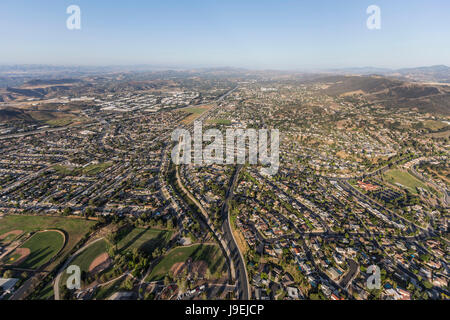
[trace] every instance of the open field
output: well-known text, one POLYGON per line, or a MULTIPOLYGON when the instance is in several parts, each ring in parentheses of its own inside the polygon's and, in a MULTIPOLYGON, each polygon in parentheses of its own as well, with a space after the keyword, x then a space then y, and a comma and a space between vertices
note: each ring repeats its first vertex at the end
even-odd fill
POLYGON ((395 169, 391 170, 386 171, 384 175, 387 181, 392 184, 398 186, 398 183, 399 184, 407 188, 410 192, 414 194, 418 194, 417 189, 415 188, 420 187, 429 190, 429 189, 426 185, 416 178, 407 172, 395 169))
POLYGON ((76 121, 80 121, 80 119, 77 119, 75 115, 69 112, 60 111, 56 112, 52 110, 31 110, 27 112, 35 121, 52 126, 63 126, 68 125, 76 121))
POLYGON ((86 166, 87 167, 74 168, 70 168, 59 165, 55 165, 53 168, 61 175, 65 176, 69 176, 84 175, 93 176, 98 174, 110 167, 112 164, 108 162, 103 163, 95 164, 94 164, 86 166))
POLYGON ((59 119, 55 119, 47 120, 46 123, 47 124, 51 126, 57 127, 66 126, 80 120, 76 118, 57 118, 59 119))
POLYGON ((185 112, 190 114, 182 121, 184 124, 189 124, 191 123, 201 116, 203 113, 212 108, 211 106, 200 106, 196 107, 189 107, 181 109, 184 113, 185 112))
POLYGON ((449 126, 447 124, 441 121, 431 120, 427 120, 425 121, 424 122, 424 127, 429 129, 433 131, 441 130, 442 129, 449 126))
MULTIPOLYGON (((82 219, 61 217, 43 216, 12 215, 11 215, 7 215, 1 220, 0 227, 0 235, 15 230, 21 230, 26 233, 41 231, 51 229, 57 229, 65 232, 67 238, 67 242, 61 254, 64 255, 70 251, 81 239, 95 223, 95 221, 90 221, 82 219)), ((25 245, 29 246, 29 243, 25 245)), ((60 237, 63 237, 59 234, 60 237)))
POLYGON ((170 239, 172 235, 171 231, 153 229, 135 228, 122 239, 118 244, 118 248, 122 251, 131 250, 135 248, 142 251, 146 253, 151 253, 155 248, 159 247, 163 247, 167 244, 170 239))
POLYGON ((16 261, 23 260, 15 266, 20 268, 31 269, 37 269, 50 261, 64 246, 64 237, 60 232, 54 231, 37 232, 21 246, 5 258, 5 260, 8 264, 12 264, 16 261))
POLYGON ((219 248, 215 245, 204 245, 199 244, 186 247, 178 247, 172 250, 157 264, 145 281, 154 281, 163 279, 165 275, 169 273, 170 270, 175 271, 173 267, 178 267, 177 264, 184 263, 190 258, 192 259, 192 263, 200 262, 204 262, 211 273, 222 272, 225 268, 225 260, 219 248))

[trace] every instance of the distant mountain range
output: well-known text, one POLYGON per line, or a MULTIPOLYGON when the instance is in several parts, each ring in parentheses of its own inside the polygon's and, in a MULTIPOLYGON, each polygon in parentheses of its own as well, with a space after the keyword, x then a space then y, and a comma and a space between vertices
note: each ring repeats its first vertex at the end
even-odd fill
POLYGON ((422 67, 412 68, 405 68, 396 70, 392 69, 368 67, 354 68, 334 69, 326 70, 326 72, 342 74, 365 75, 381 75, 389 77, 397 78, 403 80, 422 82, 429 82, 450 83, 450 67, 443 65, 437 65, 433 66, 422 67))

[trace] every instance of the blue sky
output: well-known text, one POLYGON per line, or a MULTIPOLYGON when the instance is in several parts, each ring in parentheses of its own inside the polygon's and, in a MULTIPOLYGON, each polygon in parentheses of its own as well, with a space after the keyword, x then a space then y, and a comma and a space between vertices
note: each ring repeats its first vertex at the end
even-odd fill
POLYGON ((397 68, 439 64, 450 65, 450 0, 368 0, 312 0, 308 1, 274 0, 129 0, 125 1, 87 0, 0 0, 0 64, 20 64, 24 63, 90 65, 150 64, 169 66, 229 66, 236 67, 290 69, 376 66, 397 68), (71 31, 66 28, 66 8, 73 3, 81 7, 81 30, 71 31), (366 8, 373 3, 381 8, 381 30, 367 30, 366 25, 366 8))

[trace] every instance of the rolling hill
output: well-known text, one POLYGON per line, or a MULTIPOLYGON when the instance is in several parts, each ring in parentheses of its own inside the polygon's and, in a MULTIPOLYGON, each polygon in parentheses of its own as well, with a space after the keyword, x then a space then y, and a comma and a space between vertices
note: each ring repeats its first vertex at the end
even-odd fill
POLYGON ((425 84, 413 82, 409 82, 378 76, 329 76, 313 80, 315 82, 325 83, 327 87, 321 91, 330 96, 362 95, 374 103, 380 103, 391 108, 418 108, 418 111, 450 115, 450 86, 435 84, 425 84))
POLYGON ((5 109, 0 109, 0 122, 21 120, 27 122, 33 122, 35 121, 28 113, 23 110, 14 108, 9 108, 5 109))

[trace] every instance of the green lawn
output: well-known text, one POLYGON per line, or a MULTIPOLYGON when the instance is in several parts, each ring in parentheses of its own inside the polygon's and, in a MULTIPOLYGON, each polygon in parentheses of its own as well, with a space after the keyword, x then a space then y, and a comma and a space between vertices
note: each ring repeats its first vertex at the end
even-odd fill
POLYGON ((135 248, 146 253, 151 253, 155 248, 159 247, 163 247, 167 244, 170 239, 172 235, 172 231, 161 230, 153 229, 135 228, 122 239, 118 244, 118 249, 122 251, 131 250, 135 248))
MULTIPOLYGON (((81 271, 88 272, 91 264, 96 258, 107 251, 108 245, 106 240, 100 240, 90 246, 77 256, 69 265, 75 265, 80 267, 81 271)), ((68 278, 68 274, 64 273, 60 281, 60 285, 65 284, 68 278)))
POLYGON ((101 172, 112 166, 112 163, 106 162, 104 163, 102 163, 89 165, 84 168, 83 169, 83 173, 86 175, 96 175, 101 172))
POLYGON ((102 254, 107 252, 108 245, 106 240, 101 240, 97 242, 90 246, 74 259, 71 264, 79 266, 82 271, 88 271, 91 264, 96 258, 102 254))
POLYGON ((420 187, 429 190, 430 190, 426 185, 416 178, 407 172, 396 169, 392 169, 394 170, 389 170, 384 174, 386 181, 394 185, 396 185, 396 183, 400 184, 405 187, 412 193, 414 194, 418 194, 417 189, 415 188, 420 187))
POLYGON ((157 264, 145 281, 154 281, 163 279, 164 277, 175 263, 184 262, 189 258, 192 258, 193 262, 200 261, 206 262, 212 275, 217 271, 222 271, 225 267, 225 260, 220 249, 215 245, 203 245, 199 244, 186 247, 178 247, 172 250, 157 264))
POLYGON ((231 120, 225 119, 211 119, 207 121, 209 123, 223 125, 229 125, 231 124, 231 120))
MULTIPOLYGON (((18 265, 17 267, 21 268, 32 269, 37 269, 50 261, 62 248, 64 244, 64 238, 59 232, 53 231, 49 231, 45 232, 40 232, 35 234, 19 248, 26 248, 30 249, 30 254, 27 259, 18 265)), ((4 258, 9 261, 10 257, 8 256, 4 258)))
POLYGON ((94 176, 100 173, 105 170, 111 166, 112 166, 112 163, 108 162, 104 162, 106 163, 92 164, 87 166, 83 168, 83 167, 74 168, 70 168, 60 165, 56 165, 52 168, 56 170, 58 174, 65 176, 77 176, 81 175, 94 176))

